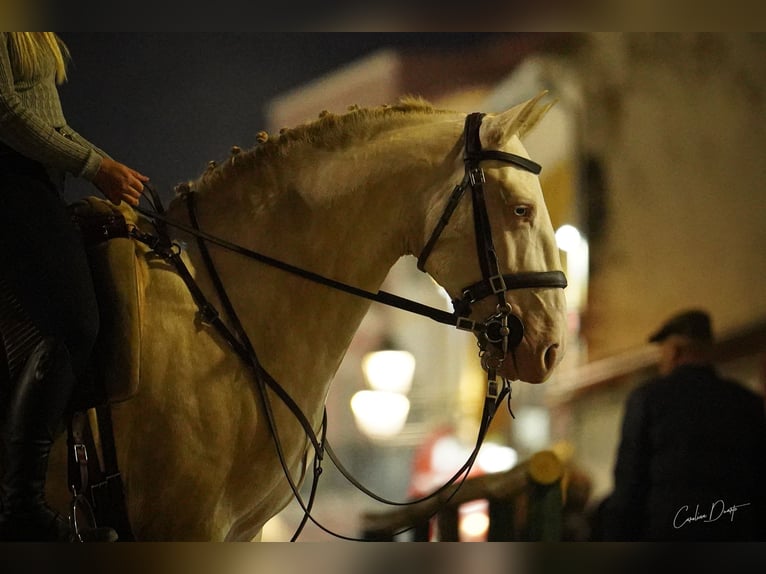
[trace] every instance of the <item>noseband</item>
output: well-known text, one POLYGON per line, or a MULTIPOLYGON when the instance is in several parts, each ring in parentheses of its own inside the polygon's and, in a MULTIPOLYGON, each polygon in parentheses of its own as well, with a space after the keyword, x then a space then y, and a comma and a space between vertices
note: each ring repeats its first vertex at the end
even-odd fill
POLYGON ((480 141, 480 127, 485 113, 472 113, 466 117, 464 133, 465 139, 464 163, 465 171, 463 179, 454 189, 441 216, 418 258, 418 268, 424 272, 427 260, 464 194, 467 188, 471 188, 476 248, 482 276, 481 280, 462 289, 461 296, 452 301, 457 318, 457 328, 478 332, 480 346, 484 352, 489 344, 500 350, 502 355, 493 358, 493 365, 486 365, 494 370, 501 364, 508 352, 516 348, 523 338, 524 326, 520 318, 512 313, 512 309, 506 298, 506 293, 512 290, 530 288, 566 288, 567 281, 563 271, 526 272, 502 275, 493 241, 483 186, 486 181, 481 162, 487 160, 500 161, 536 174, 541 172, 541 165, 521 156, 497 150, 483 150, 480 141), (468 318, 474 304, 493 295, 497 297, 497 311, 480 324, 468 318))

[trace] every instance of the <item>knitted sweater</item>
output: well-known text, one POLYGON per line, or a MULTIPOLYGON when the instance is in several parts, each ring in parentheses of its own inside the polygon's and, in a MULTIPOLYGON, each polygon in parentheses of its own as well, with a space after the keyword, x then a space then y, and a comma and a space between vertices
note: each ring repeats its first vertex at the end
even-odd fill
POLYGON ((31 81, 21 80, 16 77, 9 55, 9 34, 0 31, 0 154, 4 146, 44 165, 52 175, 67 173, 90 180, 95 176, 103 158, 109 156, 69 127, 64 117, 55 80, 55 65, 52 58, 41 76, 31 81))

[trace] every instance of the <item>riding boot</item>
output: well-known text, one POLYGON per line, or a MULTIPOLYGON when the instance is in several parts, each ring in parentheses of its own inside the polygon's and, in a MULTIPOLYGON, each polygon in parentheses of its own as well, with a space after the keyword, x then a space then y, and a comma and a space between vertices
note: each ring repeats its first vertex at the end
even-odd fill
POLYGON ((0 516, 0 541, 71 541, 71 532, 68 521, 48 506, 44 498, 44 489, 50 451, 56 437, 63 428, 63 418, 75 384, 75 377, 71 368, 68 352, 63 344, 51 338, 45 338, 34 348, 27 361, 14 390, 2 435, 4 446, 4 473, 0 487, 3 506, 0 516))

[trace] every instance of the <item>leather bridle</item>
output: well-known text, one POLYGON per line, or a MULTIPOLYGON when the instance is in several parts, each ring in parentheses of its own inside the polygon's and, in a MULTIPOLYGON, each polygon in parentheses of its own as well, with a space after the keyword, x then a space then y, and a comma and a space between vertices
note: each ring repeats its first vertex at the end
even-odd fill
POLYGON ((523 339, 524 327, 522 320, 512 312, 512 308, 505 296, 508 291, 529 288, 566 288, 567 281, 563 271, 548 271, 502 274, 493 240, 484 191, 485 175, 480 162, 490 160, 503 162, 538 175, 542 169, 540 165, 522 156, 497 150, 483 150, 480 141, 480 127, 485 113, 471 113, 466 117, 464 130, 465 146, 464 156, 465 170, 463 179, 454 189, 441 216, 418 258, 418 268, 425 272, 425 265, 439 238, 449 222, 467 188, 471 190, 476 248, 482 276, 481 280, 461 290, 461 296, 452 301, 458 319, 457 326, 477 333, 482 354, 482 361, 491 381, 495 379, 494 372, 523 339), (480 324, 468 319, 474 304, 494 295, 497 299, 496 311, 480 324), (495 352, 490 355, 486 353, 489 344, 495 348, 495 352))
POLYGON ((157 231, 156 237, 131 226, 130 236, 146 244, 157 254, 175 267, 189 290, 198 308, 201 322, 214 327, 253 372, 258 392, 264 407, 280 463, 294 495, 304 512, 304 518, 292 538, 296 539, 308 519, 328 533, 341 539, 358 540, 331 531, 315 520, 311 514, 324 454, 328 455, 341 473, 356 487, 379 502, 397 506, 413 505, 435 497, 460 480, 447 499, 455 494, 471 469, 498 406, 506 396, 510 404, 510 383, 505 377, 499 384, 495 372, 507 355, 521 343, 524 331, 523 321, 513 312, 505 296, 508 291, 529 288, 566 288, 566 276, 560 271, 525 272, 502 275, 495 249, 484 194, 485 177, 480 163, 489 160, 500 161, 536 174, 540 173, 541 167, 530 160, 512 153, 481 149, 479 130, 484 114, 474 113, 467 116, 465 124, 465 171, 463 179, 454 189, 441 216, 418 259, 418 267, 424 271, 428 258, 465 192, 470 187, 472 200, 477 252, 482 275, 481 280, 463 289, 460 297, 453 300, 453 314, 384 291, 370 292, 292 265, 202 231, 197 220, 195 194, 191 189, 184 190, 191 226, 168 220, 158 194, 151 185, 144 184, 152 210, 137 207, 133 208, 152 221, 157 231), (321 436, 317 436, 311 423, 289 394, 263 367, 219 276, 208 248, 208 242, 262 263, 346 293, 397 308, 475 333, 479 340, 483 364, 488 374, 487 392, 476 444, 467 461, 444 485, 426 496, 404 502, 391 501, 377 495, 358 482, 341 464, 326 438, 327 414, 323 414, 321 436), (268 388, 292 411, 315 451, 314 476, 309 501, 304 502, 290 473, 282 448, 268 395, 268 388), (227 325, 202 291, 183 261, 180 247, 172 241, 167 231, 168 225, 195 236, 207 269, 231 326, 227 325), (491 296, 497 297, 496 311, 481 323, 470 319, 472 305, 491 296), (490 361, 486 352, 490 345, 496 348, 490 361))

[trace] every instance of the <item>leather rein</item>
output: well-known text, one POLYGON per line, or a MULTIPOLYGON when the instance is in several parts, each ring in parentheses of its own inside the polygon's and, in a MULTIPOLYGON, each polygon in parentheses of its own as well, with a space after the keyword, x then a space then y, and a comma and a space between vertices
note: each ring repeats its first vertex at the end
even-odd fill
POLYGON ((454 189, 440 218, 418 259, 418 268, 424 271, 429 256, 467 189, 471 188, 476 246, 483 280, 463 288, 460 297, 454 300, 452 313, 383 291, 373 293, 289 264, 209 234, 200 229, 196 212, 196 194, 189 189, 182 192, 188 210, 190 226, 168 220, 157 192, 149 185, 145 185, 153 209, 133 208, 153 222, 158 235, 147 234, 132 226, 130 236, 146 244, 158 255, 174 266, 189 290, 198 308, 201 323, 214 327, 254 374, 257 390, 264 409, 281 466, 295 498, 304 512, 304 517, 291 539, 296 540, 308 520, 330 535, 347 540, 361 540, 333 532, 315 520, 311 514, 325 453, 345 478, 358 489, 379 502, 396 506, 414 505, 437 496, 459 481, 444 503, 457 492, 473 465, 497 408, 507 396, 510 411, 510 382, 504 377, 498 382, 496 372, 508 354, 512 354, 523 338, 524 326, 520 318, 513 313, 505 295, 507 291, 530 288, 566 288, 566 276, 560 271, 527 272, 502 275, 494 247, 483 189, 485 178, 481 162, 487 160, 500 161, 538 175, 542 167, 526 158, 506 152, 481 149, 479 130, 484 113, 473 113, 466 116, 465 129, 464 178, 454 189), (464 465, 442 486, 421 498, 400 502, 385 499, 359 483, 343 465, 333 451, 327 439, 327 413, 325 408, 319 437, 306 416, 288 393, 263 367, 228 295, 208 248, 210 243, 313 282, 363 298, 429 318, 437 322, 475 333, 478 338, 482 363, 488 374, 487 391, 475 446, 464 465), (268 394, 269 388, 292 412, 303 429, 314 450, 313 478, 308 502, 304 502, 288 468, 268 394), (168 225, 195 236, 202 257, 229 323, 229 327, 201 290, 181 258, 181 248, 169 238, 168 225), (490 296, 497 297, 497 310, 482 323, 469 318, 472 305, 490 296), (487 352, 491 345, 495 349, 492 354, 487 352))

